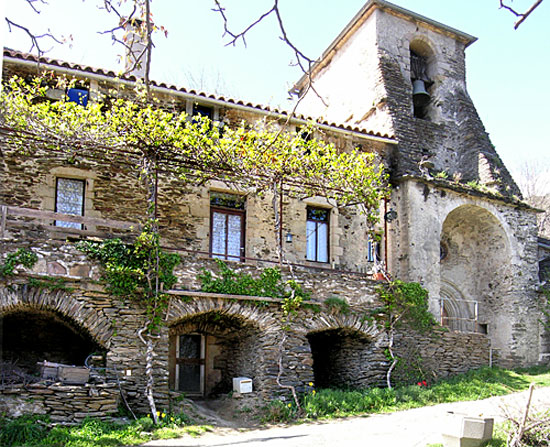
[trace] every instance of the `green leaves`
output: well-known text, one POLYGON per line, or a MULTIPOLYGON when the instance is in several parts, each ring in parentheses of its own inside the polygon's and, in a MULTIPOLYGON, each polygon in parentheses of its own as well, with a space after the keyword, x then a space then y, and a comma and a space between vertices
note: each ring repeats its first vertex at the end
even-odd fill
POLYGON ((33 252, 27 249, 23 248, 19 248, 16 252, 8 254, 0 266, 0 278, 3 277, 14 276, 14 271, 17 266, 22 266, 28 268, 32 268, 38 260, 38 256, 33 252))
POLYGON ((98 261, 104 269, 102 276, 109 292, 115 295, 131 298, 145 305, 150 322, 150 330, 156 329, 162 322, 161 314, 167 305, 167 295, 161 292, 170 288, 178 281, 172 270, 182 261, 179 255, 166 253, 160 250, 158 233, 153 232, 146 228, 136 239, 133 244, 125 243, 119 239, 108 239, 101 242, 91 241, 82 241, 77 244, 77 248, 86 254, 91 259, 98 261))
POLYGON ((243 187, 252 187, 259 193, 270 189, 274 183, 283 184, 286 193, 295 197, 323 196, 340 206, 354 205, 359 207, 371 224, 377 221, 380 201, 389 194, 386 174, 375 153, 359 150, 343 151, 323 141, 325 135, 312 124, 297 131, 280 122, 264 120, 254 123, 244 122, 234 127, 217 125, 205 117, 188 118, 187 114, 176 111, 175 104, 157 99, 146 100, 139 90, 127 91, 121 86, 108 97, 99 97, 84 107, 64 99, 53 102, 45 94, 54 86, 63 91, 71 82, 62 79, 40 78, 31 81, 12 78, 0 94, 0 120, 2 125, 10 130, 10 143, 21 151, 30 152, 40 148, 65 155, 68 161, 75 161, 79 155, 102 158, 116 156, 126 163, 137 165, 143 157, 156 160, 161 168, 179 176, 182 180, 201 184, 208 180, 216 179, 243 187), (303 138, 306 132, 320 138, 303 138))
POLYGON ((228 267, 226 263, 217 259, 216 263, 219 269, 218 277, 214 277, 210 271, 203 269, 197 277, 201 282, 201 290, 205 292, 240 295, 244 295, 264 297, 272 297, 276 298, 284 296, 284 285, 281 281, 281 271, 277 268, 267 268, 263 270, 259 278, 255 280, 249 273, 236 272, 228 267))
POLYGON ((282 279, 281 272, 278 268, 265 268, 261 273, 259 278, 255 279, 250 274, 242 272, 236 272, 228 267, 226 263, 220 260, 215 260, 220 270, 216 278, 210 271, 203 269, 197 277, 201 282, 201 291, 215 293, 264 297, 282 298, 282 302, 281 307, 285 316, 296 313, 303 301, 310 299, 310 293, 304 290, 300 284, 293 280, 289 280, 284 283, 282 279))
POLYGON ((406 323, 412 328, 422 332, 430 329, 436 324, 435 320, 428 308, 428 292, 417 283, 413 282, 405 282, 397 280, 390 283, 386 286, 382 286, 377 289, 380 298, 383 304, 382 313, 384 313, 387 319, 386 324, 393 327, 399 323, 406 323))

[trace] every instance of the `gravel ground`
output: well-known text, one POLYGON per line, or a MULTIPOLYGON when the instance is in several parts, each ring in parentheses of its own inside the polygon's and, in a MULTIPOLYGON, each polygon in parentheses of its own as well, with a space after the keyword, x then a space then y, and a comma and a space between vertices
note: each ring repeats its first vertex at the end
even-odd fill
MULTIPOLYGON (((475 416, 494 417, 496 422, 504 421, 506 413, 519 413, 525 406, 527 399, 527 391, 506 396, 495 397, 479 401, 451 403, 386 414, 288 426, 278 426, 241 432, 234 429, 217 429, 198 438, 186 437, 173 440, 160 440, 148 442, 145 446, 180 447, 213 447, 217 446, 246 447, 337 447, 372 446, 397 447, 425 447, 429 444, 442 442, 441 434, 448 412, 461 413, 475 416)), ((532 401, 533 411, 541 411, 550 409, 550 388, 535 389, 532 401)))

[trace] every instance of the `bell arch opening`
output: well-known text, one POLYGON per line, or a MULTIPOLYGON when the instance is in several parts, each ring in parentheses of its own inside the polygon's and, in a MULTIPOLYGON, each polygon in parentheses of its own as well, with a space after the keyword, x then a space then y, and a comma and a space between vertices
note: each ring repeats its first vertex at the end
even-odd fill
POLYGON ((5 313, 0 319, 0 337, 1 357, 3 369, 13 371, 17 371, 29 376, 37 376, 40 371, 38 364, 45 360, 50 362, 81 366, 85 364, 86 359, 91 353, 102 354, 106 351, 87 331, 80 327, 73 321, 56 312, 47 310, 22 307, 5 313))
POLYGON ((252 379, 253 389, 261 388, 261 369, 262 335, 256 324, 241 316, 227 314, 217 311, 210 311, 205 313, 192 315, 172 325, 169 329, 169 379, 171 389, 183 392, 192 397, 212 397, 230 392, 233 388, 232 378, 243 377, 252 379))
POLYGON ((316 388, 362 388, 369 386, 381 384, 383 378, 380 374, 381 366, 385 360, 383 351, 375 346, 371 338, 357 330, 345 328, 336 328, 307 333, 307 338, 310 344, 313 360, 313 369, 316 388))
POLYGON ((410 63, 410 78, 412 86, 413 117, 426 120, 434 120, 435 116, 435 112, 432 106, 432 100, 435 94, 434 82, 437 70, 435 53, 430 43, 426 41, 423 37, 417 36, 409 43, 410 63))

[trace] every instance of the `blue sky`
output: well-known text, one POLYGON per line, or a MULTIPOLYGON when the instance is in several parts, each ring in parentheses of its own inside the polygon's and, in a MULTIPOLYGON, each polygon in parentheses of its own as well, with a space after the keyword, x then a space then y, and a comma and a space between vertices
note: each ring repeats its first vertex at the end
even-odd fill
MULTIPOLYGON (((506 165, 515 173, 524 162, 534 162, 541 166, 550 166, 550 139, 544 132, 550 125, 550 0, 544 2, 516 32, 513 28, 514 16, 498 8, 498 0, 393 0, 396 4, 480 38, 466 52, 468 90, 491 138, 506 165)), ((298 69, 289 65, 294 55, 280 40, 273 17, 258 26, 248 35, 246 48, 241 44, 226 47, 221 18, 211 10, 215 4, 210 0, 152 0, 154 20, 168 29, 168 38, 156 34, 152 73, 154 79, 185 86, 202 87, 204 91, 221 93, 257 103, 286 106, 287 89, 302 75, 298 69)), ((97 9, 98 0, 50 0, 51 4, 41 6, 42 13, 38 16, 21 0, 9 0, 5 6, 7 16, 36 29, 51 29, 56 35, 73 36, 71 45, 54 46, 47 56, 102 68, 121 69, 118 59, 122 48, 112 45, 109 35, 99 35, 97 31, 112 28, 117 21, 97 9)), ((364 4, 365 0, 279 0, 289 38, 312 59, 318 57, 364 4)), ((272 0, 226 0, 225 5, 231 22, 237 30, 248 24, 272 4, 272 0)), ((4 31, 4 45, 27 52, 30 44, 21 33, 10 33, 4 31)), ((532 0, 514 0, 513 5, 519 9, 529 6, 532 0)))

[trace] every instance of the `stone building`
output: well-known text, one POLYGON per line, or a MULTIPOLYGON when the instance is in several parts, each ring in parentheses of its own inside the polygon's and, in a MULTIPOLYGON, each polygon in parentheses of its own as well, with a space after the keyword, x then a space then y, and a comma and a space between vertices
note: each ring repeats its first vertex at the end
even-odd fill
MULTIPOLYGON (((321 198, 284 198, 283 230, 289 241, 283 248, 299 282, 309 291, 321 310, 303 309, 286 332, 281 330, 280 302, 254 297, 201 293, 197 276, 203 268, 217 272, 214 258, 223 258, 237 270, 258 276, 260 269, 277 265, 277 240, 273 230, 274 215, 269 194, 260 197, 213 180, 204 186, 184 183, 168 172, 159 173, 159 214, 162 245, 182 256, 155 359, 156 392, 160 408, 168 408, 179 394, 206 396, 231 391, 232 377, 251 377, 254 391, 263 397, 284 394, 278 383, 291 384, 301 391, 312 381, 318 386, 373 386, 383 384, 388 363, 384 353, 388 338, 375 322, 364 316, 379 305, 372 274, 381 259, 393 277, 421 283, 430 293, 430 309, 447 330, 438 330, 436 338, 405 331, 397 339, 397 351, 424 358, 417 372, 440 377, 496 362, 505 366, 532 365, 545 358, 547 335, 539 322, 536 212, 519 200, 519 191, 491 144, 466 90, 464 51, 476 38, 381 0, 370 0, 318 60, 311 73, 316 90, 324 97, 326 106, 307 90, 306 76, 296 84, 295 91, 302 96, 299 116, 291 117, 289 125, 299 128, 315 117, 319 135, 343 150, 359 147, 376 153, 391 174, 392 192, 390 201, 381 204, 380 246, 368 240, 364 218, 350 208, 338 208, 321 198), (338 312, 322 303, 334 296, 349 303, 352 312, 338 312)), ((31 271, 20 270, 15 277, 0 283, 3 358, 31 372, 41 360, 81 365, 92 352, 103 354, 107 371, 117 378, 126 399, 144 411, 144 349, 137 335, 145 320, 145 308, 109 295, 98 281, 101 269, 73 247, 75 238, 120 236, 127 239, 144 217, 146 193, 135 170, 136 161, 115 153, 107 159, 80 152, 71 160, 40 147, 29 157, 11 147, 8 128, 1 131, 0 192, 1 217, 0 244, 2 256, 26 246, 40 258, 31 271), (47 276, 64 279, 68 288, 49 290, 28 280, 47 276)), ((134 85, 135 77, 115 78, 115 73, 4 50, 4 77, 35 74, 43 70, 75 78, 79 83, 70 91, 48 91, 52 99, 66 94, 81 104, 122 85, 134 85)), ((262 119, 287 120, 286 112, 153 82, 153 94, 192 115, 201 114, 228 125, 262 119)), ((34 411, 47 411, 59 419, 84 417, 89 411, 75 410, 63 389, 38 385, 28 387, 15 406, 23 409, 30 396, 36 399, 34 411), (51 409, 43 395, 57 396, 51 409)), ((113 410, 110 400, 90 407, 99 415, 113 410)), ((17 393, 3 391, 2 406, 17 393)))

